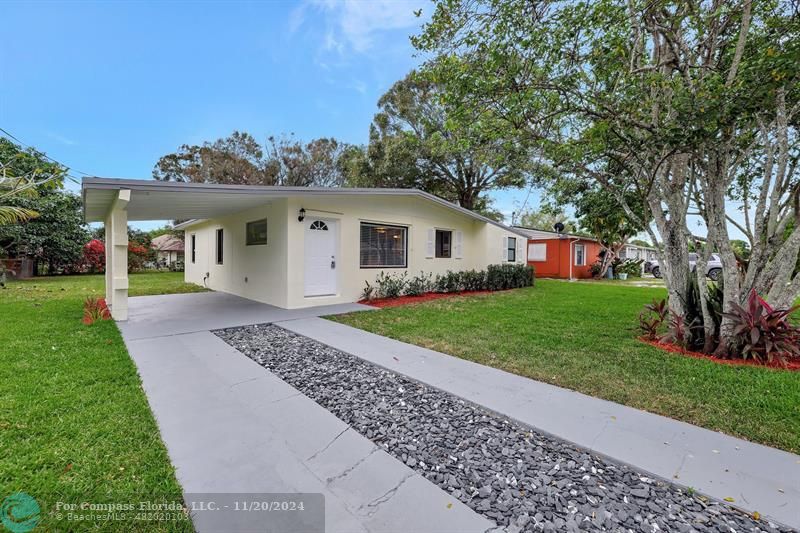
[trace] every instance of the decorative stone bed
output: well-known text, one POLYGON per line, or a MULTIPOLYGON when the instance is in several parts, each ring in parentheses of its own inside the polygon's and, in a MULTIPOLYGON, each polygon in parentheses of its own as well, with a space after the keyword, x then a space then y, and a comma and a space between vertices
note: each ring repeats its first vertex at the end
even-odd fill
POLYGON ((479 513, 507 528, 507 532, 534 531, 689 531, 739 532, 744 531, 793 531, 762 519, 758 520, 723 503, 710 500, 588 452, 510 420, 454 396, 279 327, 267 324, 215 331, 216 335, 309 397, 401 461, 479 513))

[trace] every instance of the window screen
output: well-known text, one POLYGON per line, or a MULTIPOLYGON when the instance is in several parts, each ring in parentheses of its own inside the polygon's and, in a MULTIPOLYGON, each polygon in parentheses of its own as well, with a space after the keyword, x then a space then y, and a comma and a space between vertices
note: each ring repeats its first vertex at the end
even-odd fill
POLYGON ((223 229, 221 228, 216 230, 216 263, 220 265, 223 264, 223 229))
POLYGON ((547 257, 547 245, 544 243, 531 243, 528 247, 528 260, 537 262, 546 261, 547 257))
POLYGON ((436 230, 435 243, 435 257, 440 258, 450 258, 451 256, 452 232, 445 230, 436 230))
POLYGON ((365 268, 392 267, 403 268, 407 266, 407 227, 383 225, 368 223, 361 223, 360 234, 360 267, 365 268))
POLYGON ((507 262, 516 262, 516 238, 512 237, 508 237, 507 242, 507 262))

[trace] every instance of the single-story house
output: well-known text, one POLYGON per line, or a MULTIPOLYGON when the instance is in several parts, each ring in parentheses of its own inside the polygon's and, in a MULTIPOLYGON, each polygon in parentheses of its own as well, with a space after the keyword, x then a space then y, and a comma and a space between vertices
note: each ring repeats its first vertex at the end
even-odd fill
POLYGON ((372 283, 380 272, 437 273, 485 268, 492 263, 525 263, 526 234, 422 191, 411 189, 380 189, 248 186, 93 178, 83 178, 84 215, 87 222, 106 222, 106 292, 113 316, 119 320, 127 319, 127 225, 128 221, 176 219, 187 220, 175 228, 185 231, 185 280, 286 309, 358 301, 367 281, 372 283))
POLYGON ((629 259, 636 260, 640 259, 646 262, 652 261, 657 259, 657 249, 653 247, 644 246, 633 244, 626 244, 620 251, 619 255, 620 259, 629 259))
POLYGON ((165 234, 152 239, 151 243, 151 247, 156 253, 156 261, 159 266, 171 266, 184 262, 184 242, 173 235, 165 234))
POLYGON ((524 234, 527 238, 527 262, 535 268, 537 277, 545 277, 567 279, 592 278, 590 265, 597 260, 602 247, 596 239, 583 236, 514 226, 514 229, 524 234))

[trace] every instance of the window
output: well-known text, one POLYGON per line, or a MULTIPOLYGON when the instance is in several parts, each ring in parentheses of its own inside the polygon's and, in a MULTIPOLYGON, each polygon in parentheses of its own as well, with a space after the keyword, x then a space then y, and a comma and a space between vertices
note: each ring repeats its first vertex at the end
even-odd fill
POLYGON ((581 244, 574 244, 575 252, 575 266, 585 266, 585 245, 581 244))
POLYGON ((507 237, 507 262, 516 262, 516 238, 512 237, 507 237))
POLYGON ((396 267, 404 269, 407 265, 407 227, 366 223, 361 223, 360 234, 360 268, 396 267))
POLYGON ((223 264, 223 230, 224 229, 220 228, 216 230, 216 262, 219 266, 223 264))
POLYGON ((246 225, 246 246, 255 245, 267 245, 267 218, 255 221, 249 222, 246 225))
POLYGON ((192 233, 191 238, 191 263, 195 264, 196 256, 196 235, 192 233))
POLYGON ((435 258, 450 258, 451 254, 452 232, 445 230, 436 230, 435 241, 435 258))
POLYGON ((541 262, 546 261, 547 249, 546 243, 531 243, 528 247, 528 260, 530 261, 541 262))
POLYGON ((328 227, 326 223, 317 219, 316 221, 312 222, 310 226, 310 230, 328 231, 328 227))

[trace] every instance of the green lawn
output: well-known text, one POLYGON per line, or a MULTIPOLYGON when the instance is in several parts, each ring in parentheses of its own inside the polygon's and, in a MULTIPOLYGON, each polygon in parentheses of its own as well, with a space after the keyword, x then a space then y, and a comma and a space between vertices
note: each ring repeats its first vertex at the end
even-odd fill
POLYGON ((733 367, 664 352, 637 341, 637 318, 642 306, 655 298, 665 298, 665 290, 603 283, 573 283, 540 279, 535 287, 483 296, 460 297, 371 312, 329 317, 334 320, 373 332, 543 381, 794 452, 800 452, 800 373, 749 367, 733 367))
MULTIPOLYGON (((0 459, 0 500, 16 491, 26 492, 36 499, 42 511, 42 523, 37 530, 97 529, 127 531, 191 531, 189 522, 138 522, 129 520, 78 524, 58 521, 54 515, 56 502, 125 503, 143 501, 181 501, 181 492, 141 386, 134 364, 128 355, 116 325, 110 320, 87 326, 81 323, 83 298, 91 295, 102 296, 103 276, 37 278, 33 281, 13 282, 0 291, 0 459)), ((183 283, 183 273, 133 274, 130 278, 130 295, 192 292, 203 289, 183 283)))

